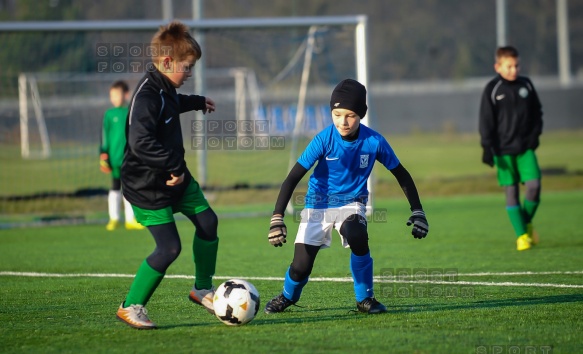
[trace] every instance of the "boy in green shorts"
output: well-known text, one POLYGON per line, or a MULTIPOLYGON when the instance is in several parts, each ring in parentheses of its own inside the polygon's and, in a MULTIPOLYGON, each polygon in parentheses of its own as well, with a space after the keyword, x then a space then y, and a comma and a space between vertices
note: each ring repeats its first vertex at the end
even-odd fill
POLYGON ((531 224, 540 202, 541 182, 541 174, 535 153, 543 127, 541 103, 532 83, 527 77, 519 76, 519 53, 513 46, 497 48, 495 68, 498 75, 486 85, 481 100, 479 126, 483 151, 482 162, 492 167, 496 165, 499 185, 505 187, 507 212, 517 237, 517 251, 527 250, 538 243, 538 236, 531 224), (519 192, 519 183, 523 183, 526 189, 523 206, 520 205, 519 192))
POLYGON ((145 307, 151 296, 163 278, 167 268, 178 256, 181 250, 181 244, 173 214, 180 212, 190 219, 196 229, 192 245, 196 279, 189 296, 190 301, 205 307, 210 313, 214 313, 212 300, 214 295, 212 280, 215 270, 218 245, 217 229, 218 219, 205 198, 199 185, 190 174, 184 159, 185 152, 179 114, 197 109, 205 113, 215 111, 214 101, 203 96, 178 94, 176 90, 192 75, 192 68, 201 55, 201 49, 184 24, 175 21, 166 26, 162 26, 152 39, 151 46, 156 49, 152 58, 152 66, 139 83, 131 101, 126 128, 127 142, 122 169, 122 188, 124 195, 132 205, 138 222, 147 227, 155 240, 156 248, 143 262, 139 268, 128 293, 117 312, 117 318, 130 326, 140 329, 153 329, 157 326, 149 320, 145 307))
POLYGON ((112 181, 112 186, 108 194, 108 203, 109 221, 105 229, 112 232, 119 225, 120 215, 120 207, 123 199, 125 219, 125 227, 129 230, 141 230, 145 228, 135 220, 133 211, 131 205, 126 199, 122 197, 120 175, 126 141, 125 130, 126 120, 128 112, 127 101, 129 94, 129 87, 125 81, 120 80, 113 83, 110 88, 110 100, 113 106, 105 112, 103 119, 100 152, 100 168, 103 173, 111 173, 112 181))

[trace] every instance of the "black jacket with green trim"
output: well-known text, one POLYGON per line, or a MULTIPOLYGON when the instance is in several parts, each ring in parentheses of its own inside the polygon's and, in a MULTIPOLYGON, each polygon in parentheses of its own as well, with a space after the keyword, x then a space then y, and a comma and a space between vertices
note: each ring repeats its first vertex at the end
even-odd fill
POLYGON ((542 132, 543 125, 542 116, 542 107, 535 89, 532 83, 528 78, 520 76, 515 81, 507 81, 499 75, 487 84, 481 98, 479 125, 479 130, 481 137, 481 144, 484 149, 491 149, 495 155, 518 155, 529 149, 536 149, 539 144, 539 137, 542 132))
POLYGON ((191 179, 191 175, 184 159, 185 152, 179 115, 181 113, 193 110, 203 110, 207 107, 204 96, 178 94, 172 84, 162 73, 154 69, 141 79, 131 100, 126 125, 126 136, 127 140, 121 174, 122 190, 125 198, 132 204, 141 208, 153 210, 169 206, 177 202, 183 194, 191 179), (185 178, 183 183, 177 186, 167 186, 165 182, 171 178, 171 173, 177 176, 183 173, 185 178))

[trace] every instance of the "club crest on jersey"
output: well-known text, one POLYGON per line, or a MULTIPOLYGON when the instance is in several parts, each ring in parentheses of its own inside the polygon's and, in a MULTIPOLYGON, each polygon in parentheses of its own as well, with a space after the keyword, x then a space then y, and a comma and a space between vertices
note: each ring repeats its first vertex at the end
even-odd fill
POLYGON ((529 93, 527 88, 523 87, 521 87, 518 92, 519 94, 522 98, 526 98, 527 97, 529 93))
POLYGON ((368 167, 369 161, 369 155, 367 154, 365 155, 360 155, 360 168, 364 168, 368 167))

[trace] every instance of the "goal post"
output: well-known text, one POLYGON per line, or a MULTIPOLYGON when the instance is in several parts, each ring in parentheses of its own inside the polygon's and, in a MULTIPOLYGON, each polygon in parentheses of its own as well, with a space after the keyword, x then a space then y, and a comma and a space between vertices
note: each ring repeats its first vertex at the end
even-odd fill
POLYGON ((39 94, 36 78, 34 75, 29 75, 22 73, 18 77, 19 87, 19 110, 21 137, 21 155, 23 159, 36 158, 48 158, 51 153, 50 142, 39 94), (31 150, 29 116, 29 96, 33 110, 40 139, 41 149, 39 154, 31 150))
MULTIPOLYGON (((273 204, 277 189, 287 174, 289 165, 297 159, 298 153, 316 133, 331 122, 328 103, 333 87, 344 78, 355 78, 368 88, 366 33, 367 29, 367 16, 346 16, 180 20, 196 35, 204 37, 203 60, 197 62, 194 78, 179 89, 179 93, 208 95, 216 101, 217 111, 204 116, 191 112, 181 115, 187 163, 194 176, 200 181, 211 203, 230 212, 269 211, 273 204), (234 123, 268 123, 268 130, 260 132, 237 129, 232 137, 225 133, 229 124, 234 123), (211 125, 219 125, 223 130, 222 135, 209 130, 211 125), (255 144, 250 148, 242 143, 251 141, 255 144), (235 148, 230 147, 231 138, 235 138, 235 148)), ((20 108, 20 158, 42 157, 46 162, 36 166, 22 165, 43 175, 42 181, 26 181, 12 190, 0 190, 0 196, 46 195, 55 192, 75 193, 80 190, 109 189, 108 178, 100 174, 96 163, 102 116, 109 105, 107 93, 110 83, 123 78, 134 88, 144 71, 132 71, 132 48, 145 49, 153 33, 168 20, 129 20, 124 21, 0 22, 0 43, 10 37, 4 34, 17 33, 23 43, 41 33, 48 46, 55 46, 54 54, 56 58, 70 46, 70 36, 82 34, 85 56, 83 65, 71 60, 57 61, 47 70, 40 61, 31 66, 17 78, 15 106, 20 108), (100 44, 110 50, 104 59, 100 55, 100 44), (112 52, 119 47, 125 50, 125 56, 118 57, 112 52), (95 67, 88 73, 87 62, 95 67)), ((370 114, 363 118, 362 123, 371 125, 370 114)), ((138 58, 144 66, 147 59, 145 55, 138 58)), ((0 214, 5 202, 0 199, 0 214)), ((369 179, 369 192, 374 187, 369 179)))

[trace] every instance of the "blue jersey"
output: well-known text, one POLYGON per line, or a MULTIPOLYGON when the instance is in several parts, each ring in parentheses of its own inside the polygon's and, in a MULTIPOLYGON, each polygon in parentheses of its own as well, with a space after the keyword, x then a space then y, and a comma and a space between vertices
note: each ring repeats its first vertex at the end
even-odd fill
POLYGON ((332 124, 316 135, 299 158, 298 163, 308 170, 317 162, 315 169, 309 180, 308 191, 305 200, 305 207, 319 209, 340 207, 355 202, 367 203, 368 199, 367 181, 371 173, 375 161, 378 161, 390 170, 398 166, 400 162, 389 144, 382 135, 361 124, 358 138, 351 142, 343 140, 336 127, 332 124))

